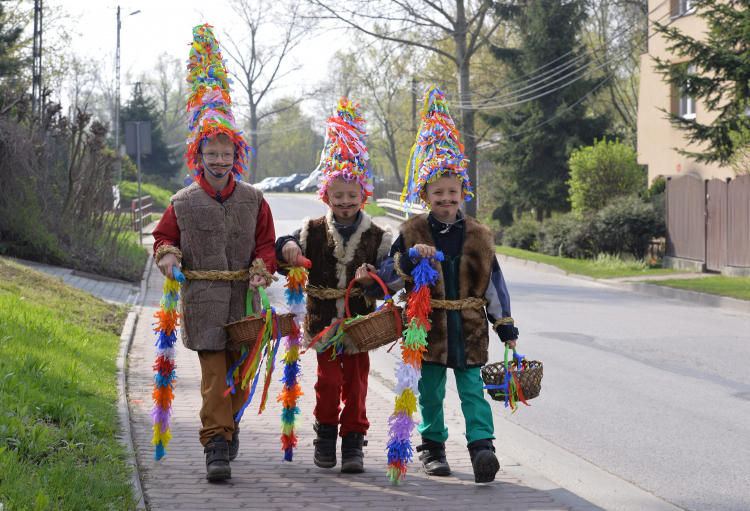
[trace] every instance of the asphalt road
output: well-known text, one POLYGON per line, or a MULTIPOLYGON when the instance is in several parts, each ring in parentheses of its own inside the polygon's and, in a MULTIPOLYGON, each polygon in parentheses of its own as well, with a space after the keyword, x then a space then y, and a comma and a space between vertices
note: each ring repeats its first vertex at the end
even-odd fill
MULTIPOLYGON (((626 293, 594 283, 507 266, 503 269, 511 296, 512 314, 521 333, 518 352, 544 362, 543 394, 511 416, 501 403, 492 402, 496 410, 513 422, 608 471, 672 503, 690 510, 750 510, 750 316, 634 293, 626 293)), ((302 218, 320 216, 326 209, 310 197, 267 195, 280 234, 298 229, 302 218)), ((490 362, 503 360, 503 346, 496 338, 491 341, 490 362)))

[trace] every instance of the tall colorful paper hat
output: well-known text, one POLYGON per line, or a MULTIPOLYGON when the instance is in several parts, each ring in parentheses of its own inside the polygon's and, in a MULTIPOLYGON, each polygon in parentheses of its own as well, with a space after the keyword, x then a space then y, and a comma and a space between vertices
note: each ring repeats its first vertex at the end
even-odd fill
POLYGON ((330 183, 338 177, 343 177, 348 182, 354 179, 361 185, 365 199, 372 196, 371 174, 367 162, 369 157, 366 146, 365 120, 359 110, 359 104, 350 102, 344 96, 335 108, 333 114, 327 121, 326 140, 318 169, 322 171, 321 183, 319 187, 319 198, 324 199, 330 183))
POLYGON ((459 134, 448 112, 448 103, 445 99, 445 95, 435 86, 428 88, 425 95, 420 129, 411 153, 405 174, 405 185, 401 196, 402 208, 407 213, 417 201, 425 206, 426 184, 434 181, 444 174, 448 173, 457 177, 462 181, 462 197, 468 201, 474 196, 466 171, 468 160, 464 153, 464 147, 459 141, 459 134))
POLYGON ((246 173, 245 163, 250 151, 254 156, 254 151, 245 141, 236 127, 236 122, 232 110, 229 85, 233 83, 228 77, 224 59, 222 57, 218 42, 214 35, 212 26, 205 24, 193 28, 193 38, 187 67, 188 71, 187 83, 191 85, 186 109, 189 115, 187 122, 191 133, 187 140, 188 147, 185 155, 188 167, 193 171, 196 181, 203 169, 197 158, 204 140, 222 133, 226 134, 235 143, 235 157, 232 173, 237 180, 241 179, 246 173))

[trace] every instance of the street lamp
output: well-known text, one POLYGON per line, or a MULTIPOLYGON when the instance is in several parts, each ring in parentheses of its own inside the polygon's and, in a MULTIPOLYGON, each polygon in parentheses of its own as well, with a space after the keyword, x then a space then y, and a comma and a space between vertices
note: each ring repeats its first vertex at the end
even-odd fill
MULTIPOLYGON (((115 151, 118 156, 120 154, 119 131, 120 94, 120 31, 121 27, 120 6, 117 6, 117 37, 116 60, 116 99, 115 97, 116 107, 115 134, 115 151)), ((122 182, 121 171, 121 162, 118 161, 118 182, 122 182)), ((140 10, 136 10, 127 16, 132 16, 141 12, 140 10)))

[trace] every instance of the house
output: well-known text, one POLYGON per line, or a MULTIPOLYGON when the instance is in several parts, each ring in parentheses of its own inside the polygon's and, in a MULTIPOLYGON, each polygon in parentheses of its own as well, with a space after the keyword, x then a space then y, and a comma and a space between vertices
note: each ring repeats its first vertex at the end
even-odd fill
POLYGON ((678 153, 674 148, 685 149, 695 152, 700 150, 699 146, 687 144, 682 131, 673 126, 661 109, 688 118, 697 118, 702 124, 709 124, 718 114, 706 111, 701 101, 686 97, 679 97, 679 91, 674 90, 655 69, 654 56, 675 64, 684 63, 686 59, 675 59, 667 49, 668 44, 662 36, 656 32, 655 22, 673 27, 698 39, 705 39, 706 23, 694 14, 693 0, 649 0, 649 21, 647 50, 641 54, 641 72, 639 93, 637 132, 639 163, 647 166, 649 184, 658 176, 671 177, 690 175, 702 181, 714 179, 726 180, 734 177, 733 169, 715 164, 700 164, 678 153))

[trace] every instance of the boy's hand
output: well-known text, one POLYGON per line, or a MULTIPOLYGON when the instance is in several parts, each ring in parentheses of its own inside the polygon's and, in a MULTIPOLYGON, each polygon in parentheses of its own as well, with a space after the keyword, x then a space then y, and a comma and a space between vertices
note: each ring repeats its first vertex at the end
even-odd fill
POLYGON ((298 256, 302 255, 301 249, 296 242, 292 241, 288 241, 282 248, 282 254, 284 258, 288 264, 293 265, 297 264, 297 260, 298 256))
POLYGON ((364 263, 361 267, 357 268, 355 275, 355 281, 366 286, 372 285, 375 281, 368 273, 375 273, 376 269, 373 265, 368 264, 364 263))
POLYGON ((178 258, 172 253, 166 253, 160 260, 157 265, 164 276, 170 279, 174 280, 174 277, 172 273, 172 267, 175 266, 181 268, 178 258))
POLYGON ((249 285, 256 289, 259 287, 265 287, 266 283, 266 279, 263 276, 259 275, 254 275, 252 279, 250 280, 249 285))
POLYGON ((516 348, 516 344, 517 340, 513 340, 509 341, 505 341, 505 343, 509 348, 514 349, 516 348))
POLYGON ((431 263, 433 262, 432 259, 435 255, 437 251, 435 247, 424 244, 417 244, 413 247, 419 251, 421 257, 425 258, 427 257, 431 258, 431 263))

